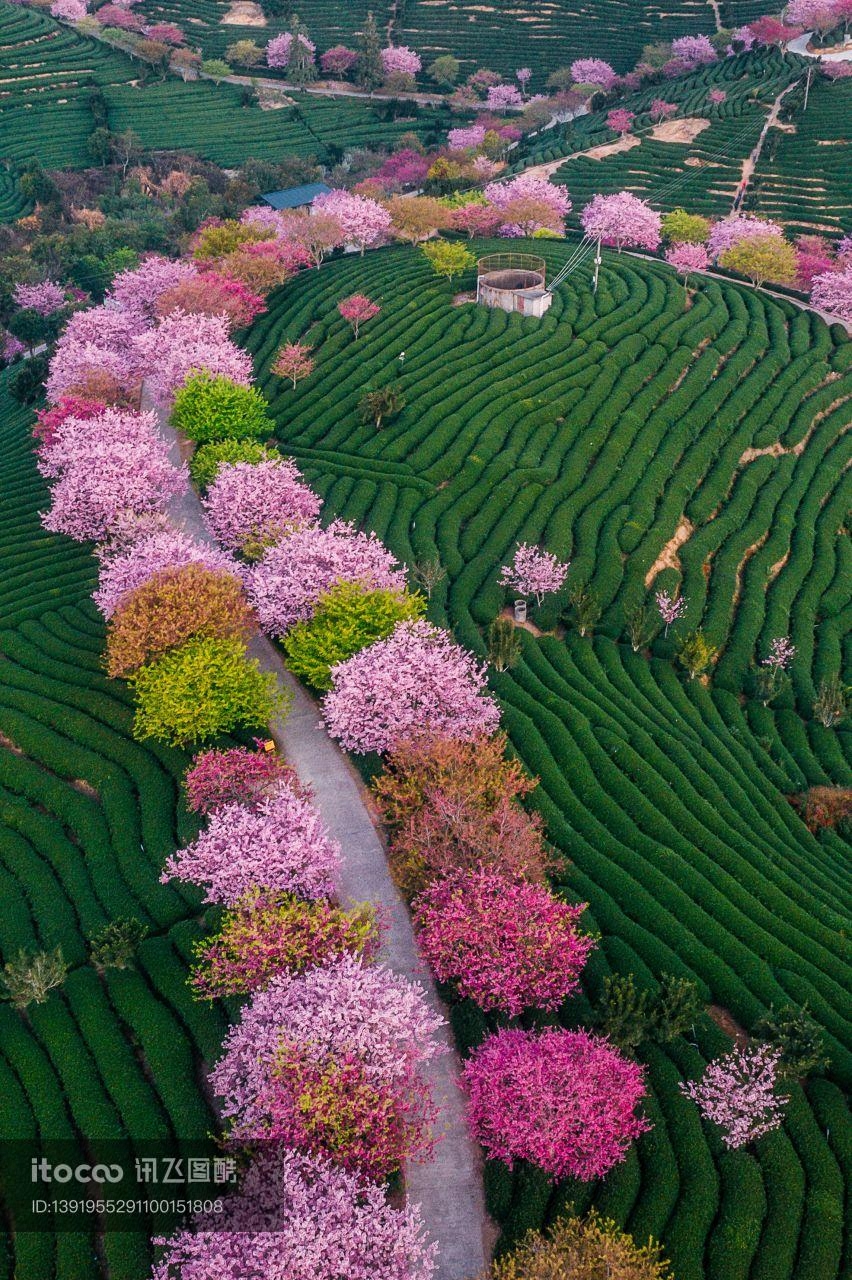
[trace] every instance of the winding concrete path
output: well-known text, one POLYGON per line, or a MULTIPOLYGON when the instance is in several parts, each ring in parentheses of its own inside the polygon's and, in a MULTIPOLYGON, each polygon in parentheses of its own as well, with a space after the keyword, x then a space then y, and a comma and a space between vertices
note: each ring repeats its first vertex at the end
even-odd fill
POLYGON ((810 41, 815 33, 811 31, 803 34, 788 43, 786 47, 789 51, 804 57, 812 58, 828 62, 852 61, 852 42, 845 48, 832 51, 822 52, 818 48, 813 50, 808 47, 810 41))
MULTIPOLYGON (((407 909, 391 880, 383 846, 364 800, 362 787, 347 759, 326 732, 317 705, 287 671, 276 648, 262 636, 250 648, 264 670, 271 671, 292 696, 292 708, 285 720, 279 719, 272 726, 273 737, 303 783, 309 784, 324 820, 344 852, 339 888, 341 898, 380 904, 390 924, 382 959, 396 972, 419 982, 431 1007, 446 1018, 446 1012, 418 950, 407 909)), ((435 1134, 440 1138, 431 1162, 407 1166, 405 1173, 406 1194, 412 1203, 420 1205, 422 1217, 430 1238, 439 1244, 436 1280, 469 1280, 483 1272, 492 1231, 485 1211, 480 1152, 468 1136, 463 1095, 458 1086, 460 1065, 448 1023, 440 1036, 449 1051, 425 1067, 439 1113, 435 1134)), ((202 542, 214 544, 204 524, 201 505, 196 493, 192 491, 171 503, 169 513, 174 523, 202 542)), ((181 443, 162 412, 158 412, 161 432, 168 442, 173 462, 181 461, 181 443)), ((143 388, 143 408, 158 410, 143 388)))

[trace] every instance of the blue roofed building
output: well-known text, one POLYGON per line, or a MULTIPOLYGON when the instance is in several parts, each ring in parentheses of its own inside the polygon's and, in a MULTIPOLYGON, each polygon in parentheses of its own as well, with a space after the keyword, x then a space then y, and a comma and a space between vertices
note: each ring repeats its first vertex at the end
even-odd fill
POLYGON ((322 182, 305 184, 263 194, 259 197, 264 203, 277 210, 285 210, 301 208, 310 205, 316 196, 329 193, 331 188, 322 182))

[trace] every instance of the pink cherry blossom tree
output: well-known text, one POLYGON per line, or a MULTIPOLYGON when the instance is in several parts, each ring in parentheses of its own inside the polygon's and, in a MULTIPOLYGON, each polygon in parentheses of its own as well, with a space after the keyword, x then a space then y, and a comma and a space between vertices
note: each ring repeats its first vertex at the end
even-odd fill
POLYGON ((29 284, 19 283, 15 285, 13 292, 13 300, 18 307, 32 310, 43 316, 48 316, 62 309, 67 303, 65 292, 62 286, 51 280, 46 280, 37 284, 29 284))
POLYGON ((732 30, 731 35, 731 44, 726 51, 730 53, 749 52, 754 46, 756 38, 748 26, 741 26, 732 30))
POLYGON ((453 150, 461 151, 469 149, 474 149, 482 145, 486 132, 485 126, 480 124, 468 125, 449 130, 447 137, 448 146, 453 150))
POLYGON ((589 1181, 602 1176, 625 1158, 630 1142, 652 1126, 636 1111, 646 1091, 642 1066, 623 1057, 606 1039, 587 1032, 549 1028, 541 1032, 505 1028, 488 1037, 466 1062, 462 1078, 469 1098, 469 1122, 474 1136, 484 1147, 488 1156, 512 1166, 516 1160, 528 1160, 554 1179, 570 1176, 589 1181))
POLYGON ((205 888, 205 901, 233 906, 252 889, 293 894, 310 900, 331 896, 340 861, 340 850, 313 804, 285 782, 280 782, 274 794, 261 799, 251 807, 232 802, 215 809, 210 816, 208 826, 195 841, 173 854, 167 861, 160 882, 176 879, 205 888))
POLYGON ((376 642, 331 669, 332 688, 323 701, 323 712, 329 732, 349 751, 385 753, 400 739, 419 733, 431 733, 467 741, 481 733, 490 734, 497 730, 500 715, 498 706, 486 692, 486 670, 473 655, 454 643, 448 633, 423 620, 399 624, 388 639, 376 642))
POLYGON ((251 808, 261 800, 274 795, 281 783, 286 782, 294 792, 302 793, 294 771, 279 754, 243 747, 204 750, 196 755, 184 778, 187 807, 194 812, 208 815, 227 804, 236 803, 251 808))
MULTIPOLYGON (((286 68, 290 64, 293 54, 293 42, 294 38, 292 32, 286 32, 272 38, 268 43, 266 48, 267 64, 270 68, 286 68)), ((304 33, 299 33, 296 37, 302 47, 304 54, 312 63, 315 56, 316 46, 304 33)))
POLYGON ((39 442, 39 453, 49 449, 58 430, 66 420, 71 417, 84 420, 100 416, 107 406, 104 402, 80 396, 62 396, 54 405, 36 412, 36 420, 32 429, 34 438, 39 442))
POLYGON ((135 341, 135 350, 144 367, 154 395, 160 403, 169 404, 175 393, 191 374, 203 370, 226 377, 242 385, 249 385, 252 379, 252 363, 250 355, 236 346, 228 337, 228 321, 226 317, 186 313, 179 308, 161 320, 156 328, 141 334, 135 341))
POLYGON ((846 321, 852 320, 852 262, 841 270, 823 273, 814 277, 811 290, 811 301, 813 305, 846 321))
POLYGON ((460 872, 434 882, 415 900, 414 909, 421 948, 430 968, 441 982, 454 982, 461 996, 471 998, 485 1011, 501 1010, 513 1017, 530 1008, 554 1010, 579 987, 579 974, 595 944, 592 938, 579 932, 576 925, 586 906, 572 906, 553 896, 547 888, 511 879, 500 872, 481 867, 474 871, 460 872))
POLYGON ((391 224, 391 215, 381 204, 369 198, 356 195, 341 189, 336 189, 314 198, 312 208, 332 217, 338 224, 346 242, 356 246, 362 254, 366 248, 371 247, 389 235, 391 224))
POLYGON ((666 252, 665 259, 683 277, 685 289, 688 289, 689 276, 694 273, 706 271, 709 265, 709 257, 706 247, 702 245, 689 243, 673 243, 666 252))
POLYGON ((677 594, 671 595, 666 592, 660 591, 655 595, 655 600, 659 614, 664 624, 664 636, 668 634, 669 627, 686 614, 687 606, 686 600, 677 594))
POLYGON ((499 84, 488 87, 486 103, 490 110, 499 111, 511 107, 519 107, 523 105, 523 98, 518 88, 513 85, 503 84, 499 84))
POLYGON ((87 465, 90 458, 101 457, 104 445, 111 442, 128 457, 125 451, 129 445, 135 454, 145 449, 158 439, 158 427, 156 415, 152 412, 141 413, 104 406, 98 413, 78 417, 72 414, 66 415, 53 430, 51 440, 43 443, 39 451, 37 466, 42 475, 49 478, 59 478, 68 468, 87 465))
POLYGON ((502 212, 509 210, 521 201, 529 201, 539 203, 551 210, 558 219, 564 218, 571 210, 571 202, 564 188, 556 186, 547 180, 530 173, 522 173, 507 182, 492 182, 485 187, 483 194, 489 205, 502 212))
POLYGON ((342 318, 351 324, 355 339, 358 339, 360 326, 376 316, 380 313, 381 307, 364 294, 354 294, 338 303, 338 311, 342 318))
POLYGON ((532 75, 531 67, 521 67, 516 70, 515 75, 520 85, 522 94, 526 95, 527 87, 532 75))
POLYGON ((671 118, 677 114, 678 110, 677 104, 669 102, 660 98, 655 98, 651 103, 649 110, 650 117, 653 121, 658 122, 671 118))
POLYGON ((743 241, 766 236, 783 236, 783 229, 778 223, 750 215, 734 213, 714 223, 711 228, 708 240, 708 249, 712 260, 716 261, 722 253, 743 241))
POLYGON ((306 484, 292 459, 276 458, 254 464, 242 462, 221 465, 203 500, 207 525, 210 531, 220 544, 231 550, 242 550, 248 542, 271 543, 285 535, 288 528, 315 519, 321 507, 321 500, 306 484))
POLYGON ((301 974, 284 973, 273 979, 265 990, 256 993, 226 1037, 223 1054, 209 1076, 213 1090, 222 1100, 222 1113, 237 1137, 263 1134, 268 1118, 266 1103, 270 1074, 282 1042, 305 1047, 313 1061, 323 1063, 353 1053, 363 1065, 368 1078, 378 1084, 426 1089, 418 1075, 421 1065, 448 1051, 437 1035, 445 1020, 431 1009, 420 986, 381 964, 369 965, 356 955, 344 954, 301 974))
POLYGON ((330 75, 341 78, 345 77, 357 64, 359 55, 356 51, 342 45, 335 45, 320 56, 320 67, 324 75, 330 75))
POLYGON ((70 22, 78 22, 87 16, 87 6, 85 0, 53 0, 50 10, 51 15, 55 18, 70 22))
POLYGON ((586 235, 599 239, 605 244, 619 247, 633 246, 654 252, 659 245, 661 237, 661 216, 644 201, 628 192, 620 192, 612 195, 596 195, 582 211, 581 222, 586 235))
POLYGON ((381 50, 380 54, 383 71, 386 77, 395 74, 415 76, 420 72, 422 65, 419 55, 407 46, 389 46, 381 50))
POLYGON ((541 605, 544 595, 560 590, 568 573, 569 562, 561 562, 552 554, 528 543, 519 543, 511 564, 502 566, 499 583, 525 596, 534 595, 537 605, 541 605))
POLYGON ((781 1126, 787 1098, 777 1093, 776 1089, 780 1051, 767 1045, 734 1050, 725 1056, 710 1063, 699 1081, 680 1082, 680 1091, 697 1105, 703 1117, 719 1126, 723 1143, 730 1149, 739 1149, 781 1126))
POLYGON ((245 573, 246 586, 262 627, 272 635, 283 636, 295 623, 312 618, 319 597, 339 582, 361 583, 366 589, 402 591, 406 584, 405 574, 391 553, 373 533, 362 533, 349 523, 336 519, 326 528, 312 524, 293 530, 276 545, 268 549, 259 562, 245 573))
POLYGON ((172 527, 145 532, 126 543, 106 547, 100 557, 99 585, 92 598, 103 616, 110 617, 126 595, 160 572, 196 564, 213 571, 224 571, 239 577, 240 571, 236 561, 219 549, 196 541, 183 532, 172 527))
POLYGON ((625 136, 632 128, 635 117, 634 113, 623 108, 618 108, 610 111, 607 115, 607 127, 621 136, 625 136))
POLYGON ((118 273, 113 279, 108 295, 111 301, 142 317, 148 324, 153 323, 156 313, 156 304, 160 296, 184 281, 196 277, 198 270, 197 266, 192 260, 170 259, 154 253, 145 257, 138 266, 118 273))
POLYGON ((452 216, 452 224, 454 229, 466 232, 471 240, 474 236, 489 237, 496 233, 502 221, 501 211, 492 205, 471 203, 460 207, 454 210, 452 216))
POLYGON ((316 362, 310 345, 302 342, 284 343, 277 353, 271 367, 273 373, 291 380, 294 391, 298 382, 311 374, 314 370, 316 362))
POLYGON ((417 1206, 390 1207, 384 1188, 336 1166, 323 1157, 278 1150, 252 1162, 238 1194, 224 1199, 222 1212, 195 1218, 193 1230, 181 1229, 168 1239, 157 1237, 154 1242, 160 1252, 150 1280, 277 1280, 417 1280, 432 1280, 435 1267, 435 1246, 428 1243, 417 1206))
POLYGON ((570 67, 570 73, 575 84, 583 84, 599 86, 605 90, 612 88, 618 78, 617 74, 610 64, 601 59, 595 58, 582 58, 574 61, 570 67))
POLYGON ((708 102, 713 105, 720 105, 727 100, 727 93, 723 90, 716 88, 714 88, 709 91, 707 98, 708 102))
POLYGON ((58 341, 51 360, 45 386, 47 399, 54 404, 61 396, 83 386, 92 374, 107 375, 119 392, 127 392, 137 385, 143 371, 138 352, 135 348, 136 339, 144 332, 145 322, 141 317, 115 305, 105 304, 73 313, 58 341))
POLYGON ((672 46, 672 56, 681 62, 688 71, 700 66, 709 64, 716 61, 717 54, 708 36, 704 35, 689 35, 673 39, 672 46))

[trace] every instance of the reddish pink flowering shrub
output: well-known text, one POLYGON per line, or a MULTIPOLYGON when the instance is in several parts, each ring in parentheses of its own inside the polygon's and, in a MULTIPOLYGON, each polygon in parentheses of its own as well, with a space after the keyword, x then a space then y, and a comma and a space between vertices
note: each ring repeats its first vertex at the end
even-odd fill
POLYGON ((356 341, 359 334, 360 325, 370 320, 380 313, 382 308, 365 295, 361 294, 355 294, 343 300, 338 305, 338 311, 342 318, 348 321, 352 326, 356 341))
POLYGON ((484 1011, 501 1010, 515 1017, 527 1008, 555 1009, 579 987, 579 974, 595 942, 575 927, 586 906, 572 906, 556 898, 544 887, 510 879, 500 872, 481 868, 436 881, 415 901, 414 908, 423 955, 440 982, 454 982, 461 996, 473 999, 484 1011))
POLYGON ((341 189, 317 196, 313 201, 312 208, 332 217, 339 226, 346 242, 358 247, 362 252, 389 235, 392 217, 385 208, 374 200, 356 195, 341 189))
POLYGON ((718 1125, 722 1131, 722 1142, 731 1149, 738 1149, 781 1126, 787 1098, 776 1093, 777 1073, 780 1052, 766 1044, 754 1048, 736 1049, 727 1055, 710 1063, 699 1081, 684 1081, 679 1086, 682 1093, 696 1103, 703 1117, 718 1125))
POLYGON ((572 1176, 587 1181, 600 1177, 625 1158, 630 1143, 651 1125, 635 1111, 646 1092, 642 1066, 625 1058, 604 1038, 585 1032, 549 1028, 542 1032, 504 1029, 488 1037, 466 1062, 463 1073, 464 1086, 469 1098, 469 1122, 474 1136, 481 1142, 490 1158, 499 1159, 512 1167, 516 1160, 525 1159, 556 1179, 572 1176))
MULTIPOLYGON (((226 749, 211 749, 197 753, 184 778, 187 807, 194 812, 208 815, 227 804, 236 803, 251 807, 274 794, 280 783, 286 783, 294 790, 300 790, 294 769, 279 754, 243 747, 226 749)), ((302 792, 306 797, 309 793, 302 788, 302 792)))
POLYGON ((265 987, 282 972, 301 973, 344 953, 358 954, 369 960, 374 959, 380 944, 380 931, 374 911, 366 904, 346 911, 323 899, 307 903, 289 895, 272 895, 255 891, 249 893, 225 916, 216 935, 195 945, 196 959, 200 962, 190 980, 197 994, 208 998, 252 993, 265 987))
POLYGON ((556 556, 530 544, 519 543, 510 565, 502 567, 499 583, 523 595, 533 595, 537 604, 541 605, 544 595, 558 591, 564 583, 570 563, 557 561, 556 556))
POLYGON ((378 641, 332 669, 332 688, 323 700, 323 713, 330 733, 348 750, 364 753, 373 751, 383 754, 402 738, 420 732, 464 739, 494 732, 499 725, 499 707, 486 692, 486 670, 473 655, 453 642, 448 633, 423 620, 399 624, 389 639, 378 641))
POLYGON ((471 239, 475 236, 488 237, 495 234, 502 221, 502 216, 499 210, 490 205, 474 204, 468 204, 460 207, 452 212, 452 224, 454 229, 465 231, 471 239))
POLYGON ((806 291, 809 291, 816 276, 832 270, 834 263, 831 246, 822 236, 803 236, 796 239, 797 285, 806 291))
POLYGON ((320 67, 323 74, 335 76, 342 78, 350 72, 357 63, 359 55, 356 51, 341 45, 335 45, 320 56, 320 67))
POLYGON ((79 420, 86 420, 100 416, 107 407, 103 402, 74 395, 61 396, 57 403, 36 413, 36 420, 33 426, 33 434, 43 449, 49 449, 57 431, 65 420, 72 417, 79 420))
POLYGON ((196 542, 189 536, 173 528, 142 530, 139 537, 108 548, 102 556, 98 587, 92 596, 99 610, 107 617, 111 616, 124 596, 135 589, 155 574, 164 570, 178 568, 191 564, 199 564, 211 570, 220 570, 240 576, 239 566, 229 555, 215 548, 196 542))
POLYGON ((599 86, 606 90, 610 89, 615 83, 618 78, 616 73, 610 64, 600 59, 594 58, 582 58, 574 61, 570 67, 571 75, 575 84, 589 84, 599 86))
POLYGON ((434 1273, 435 1245, 427 1245, 417 1206, 390 1207, 384 1189, 322 1159, 285 1151, 271 1154, 251 1165, 238 1195, 224 1199, 224 1212, 195 1220, 195 1231, 181 1230, 168 1239, 158 1238, 154 1243, 163 1251, 150 1280, 257 1280, 430 1280, 434 1273))
POLYGON ((268 549, 256 566, 246 572, 247 589, 262 627, 272 635, 284 635, 296 622, 310 620, 320 597, 339 582, 359 583, 372 590, 388 589, 402 592, 406 584, 404 572, 374 533, 362 533, 349 523, 337 519, 325 529, 314 523, 292 531, 276 545, 268 549))
POLYGON ((186 41, 186 36, 180 27, 172 23, 163 22, 144 27, 144 34, 150 40, 174 46, 184 45, 186 41))
POLYGON ((100 25, 127 31, 140 31, 144 25, 144 21, 142 17, 116 4, 105 4, 98 9, 94 16, 100 25))
POLYGON ((175 311, 160 321, 156 328, 140 335, 135 342, 135 349, 150 379, 153 392, 161 403, 168 403, 176 391, 191 373, 206 370, 213 374, 221 374, 240 384, 249 385, 252 379, 251 356, 234 345, 228 337, 228 322, 224 316, 205 316, 175 311))
POLYGON ((583 229, 587 235, 601 239, 604 244, 618 247, 633 246, 653 251, 658 247, 661 237, 661 215, 640 199, 628 192, 620 192, 613 195, 596 195, 584 209, 581 218, 583 229))
POLYGON ((244 282, 215 271, 206 271, 184 280, 160 296, 156 304, 156 314, 161 317, 169 315, 178 310, 193 314, 211 316, 226 315, 229 330, 245 328, 259 315, 267 310, 263 297, 249 288, 244 282))
POLYGON ((221 544, 230 549, 242 549, 251 543, 269 545, 286 535, 288 529, 317 518, 322 501, 303 481, 293 460, 277 458, 255 464, 247 463, 224 464, 220 467, 203 500, 207 524, 212 534, 221 544))
POLYGON ((169 857, 160 881, 164 883, 173 878, 206 887, 205 901, 232 906, 253 889, 295 894, 310 899, 331 895, 340 857, 339 847, 328 832, 316 808, 303 796, 282 782, 274 795, 260 800, 251 808, 238 804, 228 804, 212 812, 207 828, 194 842, 169 857))
POLYGON ((359 1057, 353 1051, 324 1062, 315 1062, 304 1046, 283 1043, 273 1064, 265 1102, 270 1120, 264 1136, 313 1155, 326 1155, 346 1170, 359 1171, 371 1179, 382 1180, 399 1171, 405 1160, 427 1158, 433 1146, 428 1126, 434 1117, 434 1108, 427 1105, 423 1094, 371 1079, 359 1057))
POLYGON ((608 112, 606 122, 609 129, 623 136, 630 132, 635 118, 635 114, 623 108, 618 108, 608 112))
MULTIPOLYGON (((299 975, 281 975, 254 996, 225 1038, 224 1053, 209 1077, 213 1089, 223 1101, 222 1112, 238 1139, 264 1133, 270 1121, 267 1086, 282 1043, 302 1046, 314 1062, 340 1061, 353 1054, 360 1060, 370 1081, 402 1089, 413 1086, 419 1065, 446 1051, 446 1046, 435 1038, 444 1021, 429 1009, 420 987, 382 965, 366 965, 355 956, 343 955, 299 975)), ((424 1081, 417 1080, 417 1087, 425 1093, 424 1081)))

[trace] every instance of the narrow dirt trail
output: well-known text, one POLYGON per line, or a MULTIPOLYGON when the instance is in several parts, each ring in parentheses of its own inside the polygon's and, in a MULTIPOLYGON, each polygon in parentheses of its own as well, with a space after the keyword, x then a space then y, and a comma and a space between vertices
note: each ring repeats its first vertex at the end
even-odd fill
MULTIPOLYGON (((257 638, 250 648, 262 669, 273 672, 292 697, 292 708, 285 720, 275 720, 271 733, 286 759, 294 766, 301 781, 311 786, 315 802, 332 835, 339 841, 343 854, 338 889, 342 899, 377 903, 389 922, 381 958, 392 970, 421 985, 428 1004, 446 1020, 447 1014, 417 946, 408 910, 391 879, 383 846, 364 798, 363 788, 350 763, 326 731, 316 703, 286 669, 276 648, 264 637, 257 638)), ((438 1114, 435 1155, 428 1163, 407 1165, 405 1175, 406 1194, 411 1203, 419 1205, 426 1230, 439 1249, 435 1280, 471 1280, 484 1270, 492 1231, 485 1209, 480 1151, 468 1135, 465 1100, 459 1086, 461 1066, 447 1021, 440 1037, 449 1051, 425 1065, 424 1074, 431 1086, 438 1114)), ((175 524, 202 542, 215 545, 205 526, 199 496, 192 491, 170 503, 169 514, 175 524)), ((176 433, 143 388, 142 407, 157 410, 162 435, 167 439, 173 462, 180 462, 180 444, 176 433)))
POLYGON ((771 107, 756 144, 749 156, 744 160, 741 175, 733 205, 731 211, 738 211, 741 207, 748 190, 749 185, 759 162, 762 151, 769 129, 778 121, 781 105, 785 96, 801 83, 801 77, 787 86, 779 93, 771 107))

